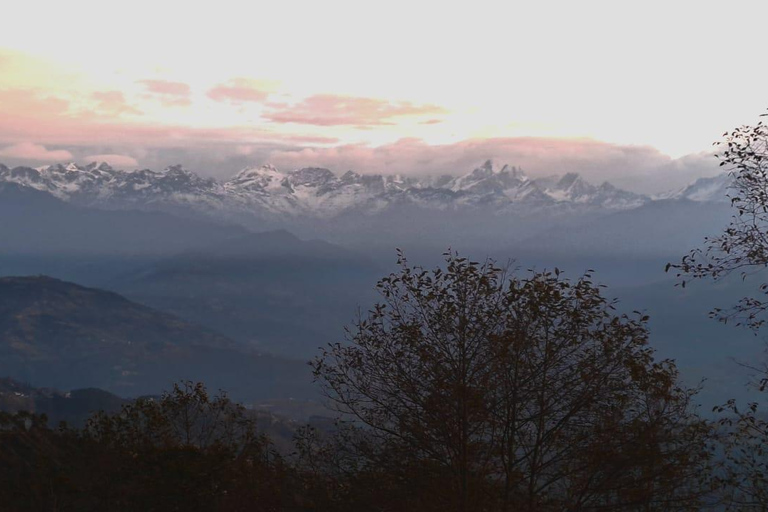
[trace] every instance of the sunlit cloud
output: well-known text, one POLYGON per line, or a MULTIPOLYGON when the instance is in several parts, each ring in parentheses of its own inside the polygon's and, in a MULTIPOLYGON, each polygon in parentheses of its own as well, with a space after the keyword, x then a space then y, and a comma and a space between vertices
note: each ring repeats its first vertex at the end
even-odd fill
POLYGON ((161 103, 165 106, 187 106, 191 105, 191 88, 189 84, 180 82, 161 80, 140 80, 139 83, 145 86, 146 90, 153 95, 158 98, 161 103))
POLYGON ((359 144, 289 150, 276 149, 264 158, 279 167, 296 168, 307 166, 323 166, 340 172, 351 170, 363 173, 422 175, 462 174, 468 172, 487 159, 493 159, 499 164, 508 164, 520 167, 532 178, 575 172, 596 183, 607 180, 616 185, 647 193, 660 192, 683 185, 702 175, 713 175, 719 172, 717 160, 709 153, 674 159, 649 146, 618 145, 587 139, 568 139, 522 137, 466 140, 451 144, 431 145, 417 139, 403 139, 394 143, 375 147, 359 144))
POLYGON ((334 144, 339 142, 339 138, 318 134, 308 134, 294 131, 285 133, 275 131, 266 126, 259 125, 213 126, 189 126, 177 124, 154 122, 150 120, 127 121, 113 112, 109 115, 87 109, 76 109, 70 100, 35 91, 34 90, 0 90, 0 143, 12 144, 33 140, 45 144, 59 144, 83 146, 112 145, 142 147, 178 147, 199 145, 249 143, 260 141, 288 144, 334 144))
POLYGON ((121 91, 97 91, 92 94, 92 98, 97 102, 96 108, 100 113, 117 116, 124 114, 140 115, 141 111, 127 103, 125 96, 121 91))
MULTIPOLYGON (((19 117, 40 118, 46 118, 66 116, 70 108, 70 102, 67 100, 48 93, 31 90, 21 89, 6 89, 0 91, 0 113, 9 116, 19 117)), ((3 119, 3 125, 7 124, 7 119, 3 119)))
POLYGON ((419 139, 402 139, 394 143, 378 146, 354 144, 323 148, 307 148, 297 151, 278 151, 271 155, 271 160, 280 166, 298 167, 312 163, 336 169, 354 169, 368 172, 392 174, 396 173, 451 174, 466 172, 479 162, 490 159, 524 168, 533 175, 555 174, 567 170, 597 175, 596 170, 607 171, 631 163, 631 167, 636 169, 638 165, 653 167, 672 160, 654 148, 616 145, 588 139, 566 139, 522 137, 514 138, 472 139, 450 144, 430 145, 419 139))
POLYGON ((446 109, 435 105, 418 105, 408 102, 400 102, 394 103, 381 99, 345 96, 330 94, 317 94, 309 97, 294 105, 272 105, 273 109, 265 114, 265 118, 273 122, 302 124, 324 126, 338 126, 343 125, 365 127, 380 125, 393 125, 397 118, 413 116, 437 115, 447 113, 446 109))
POLYGON ((272 92, 272 85, 268 82, 243 78, 237 78, 218 85, 208 91, 207 96, 215 101, 228 102, 238 104, 250 102, 260 103, 266 100, 272 92))
POLYGON ((138 161, 134 158, 126 155, 114 154, 99 154, 95 155, 89 155, 84 158, 85 161, 92 162, 105 162, 114 167, 123 168, 135 168, 139 166, 138 161))
POLYGON ((73 156, 71 152, 66 150, 48 150, 45 146, 29 142, 16 144, 0 149, 0 157, 29 160, 32 161, 62 161, 71 160, 73 156))
POLYGON ((193 164, 208 173, 224 177, 241 167, 272 160, 285 166, 322 165, 338 170, 424 174, 464 172, 489 157, 523 167, 532 175, 580 172, 594 181, 605 179, 641 190, 663 185, 653 176, 692 179, 711 172, 705 152, 724 130, 755 121, 765 106, 764 71, 754 67, 754 52, 735 52, 721 40, 740 40, 744 48, 760 48, 762 15, 743 17, 739 11, 696 9, 697 23, 690 24, 691 6, 657 2, 657 7, 603 2, 597 7, 559 1, 554 18, 552 6, 539 3, 490 3, 476 10, 441 4, 439 24, 435 24, 435 6, 403 2, 377 13, 377 23, 349 23, 350 19, 370 20, 370 12, 361 3, 341 6, 306 2, 299 7, 289 2, 271 5, 269 20, 254 27, 253 19, 265 19, 258 3, 215 9, 186 5, 183 25, 166 22, 179 14, 176 5, 139 1, 145 8, 121 11, 121 24, 142 27, 141 37, 115 37, 112 25, 87 21, 88 29, 61 33, 61 26, 84 26, 92 10, 50 3, 43 18, 34 3, 19 3, 6 12, 0 38, 0 148, 31 142, 51 150, 68 150, 78 161, 92 155, 127 155, 152 168, 176 163, 193 164), (730 70, 751 69, 752 80, 735 80, 739 73, 712 73, 712 63, 727 62, 730 70), (603 22, 607 18, 636 20, 632 25, 603 22))

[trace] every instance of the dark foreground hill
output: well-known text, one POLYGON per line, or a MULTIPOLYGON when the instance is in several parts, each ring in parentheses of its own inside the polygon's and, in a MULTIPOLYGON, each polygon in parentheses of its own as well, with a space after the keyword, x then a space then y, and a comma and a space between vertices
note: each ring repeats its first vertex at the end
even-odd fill
POLYGON ((43 276, 31 277, 8 277, 0 279, 0 374, 40 386, 67 389, 97 387, 124 396, 154 394, 181 379, 205 381, 212 389, 225 388, 235 399, 247 401, 270 398, 307 397, 312 393, 308 368, 303 362, 262 355, 212 331, 128 300, 117 294, 74 284, 43 276))

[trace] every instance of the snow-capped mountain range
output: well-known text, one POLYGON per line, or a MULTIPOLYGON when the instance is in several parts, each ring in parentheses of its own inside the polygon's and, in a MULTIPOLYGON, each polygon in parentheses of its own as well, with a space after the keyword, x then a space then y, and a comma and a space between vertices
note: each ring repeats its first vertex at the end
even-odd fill
POLYGON ((35 168, 23 167, 10 168, 0 163, 0 182, 11 182, 47 192, 63 200, 81 205, 115 209, 128 208, 163 210, 184 210, 221 218, 252 216, 259 219, 280 218, 331 218, 348 213, 370 215, 406 205, 437 211, 453 211, 491 209, 498 214, 539 212, 543 210, 562 211, 616 211, 633 209, 658 199, 687 199, 697 201, 726 201, 725 192, 729 183, 727 175, 702 179, 679 191, 654 197, 649 197, 619 189, 608 183, 593 185, 574 173, 531 180, 521 169, 506 165, 499 167, 490 160, 467 174, 456 177, 447 175, 420 179, 394 175, 363 175, 350 171, 340 176, 324 168, 304 168, 284 172, 270 165, 245 168, 226 182, 203 177, 175 165, 159 172, 146 169, 130 171, 117 170, 102 161, 83 166, 72 163, 35 168))
POLYGON ((698 202, 707 202, 728 203, 730 200, 728 193, 732 183, 732 176, 728 173, 723 173, 713 177, 699 178, 694 182, 683 188, 678 190, 654 196, 654 199, 660 200, 667 199, 686 199, 698 202))

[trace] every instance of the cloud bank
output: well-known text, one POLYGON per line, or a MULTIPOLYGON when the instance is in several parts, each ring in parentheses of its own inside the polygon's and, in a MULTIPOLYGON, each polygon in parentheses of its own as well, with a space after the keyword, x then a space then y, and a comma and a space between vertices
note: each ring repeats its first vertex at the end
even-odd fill
POLYGON ((154 96, 165 106, 187 106, 191 105, 191 87, 186 83, 162 80, 142 80, 137 83, 143 84, 150 95, 154 96))
POLYGON ((134 158, 126 155, 114 154, 97 154, 95 155, 88 155, 84 157, 85 160, 91 162, 105 162, 116 168, 130 169, 139 167, 138 161, 134 158))
MULTIPOLYGON (((208 91, 219 101, 234 104, 260 102, 269 120, 233 126, 196 127, 156 122, 143 116, 121 91, 111 90, 96 91, 80 100, 31 89, 0 89, 0 157, 9 165, 38 165, 45 162, 106 160, 118 167, 133 168, 139 165, 158 169, 180 163, 204 175, 227 178, 244 166, 271 163, 283 168, 323 166, 340 173, 350 169, 360 172, 415 175, 464 174, 488 158, 521 167, 532 177, 577 172, 594 182, 609 181, 617 186, 644 193, 656 193, 683 186, 699 177, 718 174, 717 161, 705 153, 673 159, 652 147, 614 144, 588 139, 521 137, 470 139, 448 144, 429 144, 420 139, 408 138, 384 145, 346 144, 333 136, 333 127, 344 126, 355 128, 386 125, 398 119, 413 116, 420 123, 440 122, 441 107, 392 102, 370 98, 318 94, 292 105, 270 103, 267 88, 258 89, 252 82, 232 80, 208 91), (311 125, 315 129, 308 132, 296 129, 286 131, 283 123, 311 125)), ((153 101, 177 102, 189 100, 190 86, 181 82, 147 80, 141 82, 153 101)))
POLYGON ((208 91, 207 96, 215 101, 226 102, 237 104, 252 102, 260 103, 266 100, 271 92, 264 83, 259 81, 241 78, 236 78, 226 83, 220 84, 208 91))
POLYGON ((73 156, 71 152, 67 150, 48 150, 45 146, 32 143, 26 142, 13 145, 0 149, 0 157, 13 159, 28 160, 34 162, 51 162, 71 160, 73 156))
POLYGON ((140 110, 128 104, 124 95, 121 91, 97 91, 92 94, 92 98, 97 102, 96 108, 101 114, 117 116, 124 114, 128 114, 141 115, 140 110))
POLYGON ((272 105, 273 110, 266 112, 265 118, 273 122, 303 124, 321 126, 352 126, 367 127, 394 124, 394 119, 410 116, 435 116, 446 112, 444 108, 434 105, 418 105, 408 102, 393 103, 388 101, 372 98, 355 97, 327 94, 317 94, 309 97, 294 105, 272 105))
POLYGON ((656 193, 683 186, 701 176, 711 176, 720 172, 717 161, 708 153, 687 156, 680 159, 673 159, 650 146, 617 145, 588 139, 570 139, 519 137, 470 140, 462 141, 453 144, 431 145, 416 139, 403 139, 392 144, 375 147, 363 145, 346 145, 322 148, 306 148, 295 150, 273 150, 266 158, 279 167, 293 168, 311 165, 327 167, 341 172, 350 169, 365 173, 420 175, 461 174, 469 171, 487 159, 520 167, 533 178, 576 171, 592 182, 610 181, 614 185, 645 193, 656 193))

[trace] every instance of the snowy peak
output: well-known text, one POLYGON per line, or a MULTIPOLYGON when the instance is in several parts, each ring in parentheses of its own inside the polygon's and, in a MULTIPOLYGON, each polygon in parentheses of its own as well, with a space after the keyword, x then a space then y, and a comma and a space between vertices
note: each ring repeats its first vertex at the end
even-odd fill
MULTIPOLYGON (((153 173, 144 173, 140 176, 145 179, 147 188, 155 188, 164 193, 171 193, 175 192, 187 194, 204 193, 210 189, 214 189, 218 187, 218 183, 211 178, 204 178, 191 171, 185 169, 180 165, 166 167, 158 176, 153 173)), ((131 173, 123 173, 120 177, 121 180, 126 180, 131 173)))
POLYGON ((170 166, 164 169, 162 174, 166 180, 175 180, 181 183, 199 183, 208 181, 198 175, 185 169, 180 165, 173 165, 175 166, 170 166))
POLYGON ((528 178, 521 169, 505 164, 500 168, 491 160, 487 160, 483 165, 473 170, 469 175, 471 177, 475 179, 485 179, 499 177, 505 179, 513 179, 521 181, 527 181, 528 178))
POLYGON ((728 194, 733 182, 733 177, 728 173, 724 173, 717 176, 706 178, 700 178, 686 187, 674 192, 659 195, 655 199, 685 199, 698 202, 711 202, 726 203, 730 202, 728 194))
POLYGON ((484 162, 481 166, 474 169, 469 175, 471 177, 475 179, 482 179, 491 177, 494 175, 499 173, 500 171, 493 161, 489 159, 484 162))
POLYGON ((506 164, 500 168, 489 159, 482 166, 475 169, 468 174, 450 181, 445 185, 449 190, 460 193, 464 202, 478 205, 494 203, 500 207, 516 207, 522 204, 527 204, 538 208, 553 204, 552 200, 546 196, 538 186, 520 169, 506 164))
POLYGON ((288 181, 292 187, 313 187, 317 188, 334 184, 340 180, 329 170, 324 168, 302 168, 288 173, 288 181))
POLYGON ((556 183, 556 188, 562 190, 566 190, 570 189, 574 187, 574 185, 578 187, 582 187, 585 183, 584 181, 578 173, 567 173, 556 183))
POLYGON ((544 187, 544 192, 549 196, 558 201, 569 201, 582 202, 586 201, 597 192, 598 188, 586 182, 578 173, 567 173, 561 177, 558 181, 553 184, 544 187))
POLYGON ((521 169, 508 165, 499 166, 490 160, 460 176, 445 175, 433 177, 415 178, 399 175, 361 174, 350 170, 339 177, 327 168, 311 167, 283 171, 269 164, 244 168, 225 183, 202 177, 176 164, 158 172, 143 168, 131 171, 116 170, 104 162, 93 162, 81 167, 74 163, 52 165, 35 169, 20 167, 12 169, 0 165, 0 182, 10 182, 48 192, 63 200, 90 206, 113 208, 143 208, 176 212, 182 211, 228 219, 332 218, 343 214, 371 215, 406 206, 429 210, 458 212, 481 209, 500 215, 547 210, 618 210, 637 207, 650 199, 618 189, 607 183, 595 187, 573 172, 562 176, 532 180, 521 169))
POLYGON ((107 163, 103 161, 99 162, 94 161, 84 167, 84 170, 91 172, 96 171, 108 173, 112 173, 116 170, 107 163))
POLYGON ((163 173, 172 175, 175 174, 186 174, 187 172, 183 167, 182 165, 179 164, 175 165, 166 167, 163 171, 163 173))
POLYGON ((341 176, 340 181, 345 184, 357 183, 361 179, 361 175, 353 171, 349 170, 341 176))
POLYGON ((66 164, 60 163, 42 167, 35 169, 43 173, 56 174, 76 173, 82 170, 75 162, 70 162, 66 164))
POLYGON ((567 173, 563 175, 554 175, 535 179, 535 181, 540 188, 555 190, 566 189, 575 181, 580 179, 580 175, 576 173, 567 173))
POLYGON ((267 176, 280 173, 277 168, 270 164, 266 164, 255 167, 247 167, 236 173, 230 181, 234 181, 245 180, 255 178, 262 176, 267 176))
POLYGON ((287 175, 281 172, 275 167, 269 164, 256 167, 247 167, 236 174, 227 184, 232 187, 265 193, 270 192, 286 193, 291 191, 290 184, 287 179, 287 175))
POLYGON ((520 169, 506 165, 499 169, 491 160, 487 160, 483 165, 475 169, 468 174, 455 179, 446 184, 447 188, 457 192, 460 191, 466 191, 483 194, 492 194, 494 193, 506 195, 512 197, 519 194, 513 192, 510 196, 510 191, 516 191, 530 182, 529 178, 520 169))
POLYGON ((577 173, 567 173, 561 177, 553 176, 535 180, 536 184, 546 196, 559 203, 587 205, 612 210, 624 210, 638 207, 649 201, 648 197, 619 189, 606 181, 598 186, 593 185, 585 180, 577 173))

